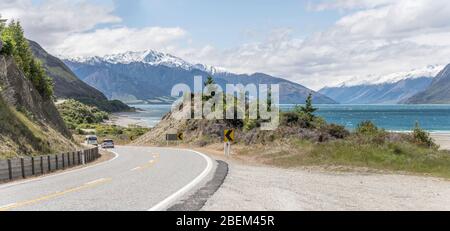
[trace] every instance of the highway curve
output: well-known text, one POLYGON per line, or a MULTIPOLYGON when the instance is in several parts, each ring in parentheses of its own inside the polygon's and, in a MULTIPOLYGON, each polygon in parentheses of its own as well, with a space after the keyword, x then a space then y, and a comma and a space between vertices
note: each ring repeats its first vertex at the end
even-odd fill
POLYGON ((193 151, 161 148, 135 147, 118 147, 113 151, 117 154, 114 159, 93 166, 20 182, 0 185, 0 211, 100 211, 118 210, 123 211, 165 210, 187 192, 199 185, 212 172, 213 164, 211 159, 202 154, 193 151))

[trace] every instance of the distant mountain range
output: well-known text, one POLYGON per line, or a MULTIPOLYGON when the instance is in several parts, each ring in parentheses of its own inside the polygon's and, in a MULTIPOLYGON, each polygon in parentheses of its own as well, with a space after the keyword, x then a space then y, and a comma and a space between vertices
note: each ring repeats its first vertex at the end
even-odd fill
POLYGON ((426 90, 415 95, 409 99, 404 101, 405 103, 414 104, 450 104, 450 63, 436 76, 430 86, 426 90))
POLYGON ((261 73, 256 73, 251 75, 230 73, 222 69, 199 64, 192 64, 174 56, 156 51, 149 50, 141 52, 129 52, 101 57, 96 56, 94 57, 74 58, 63 60, 79 78, 103 92, 110 99, 118 99, 128 103, 139 102, 150 102, 154 103, 158 99, 170 97, 172 87, 180 83, 188 84, 193 89, 193 76, 200 76, 205 78, 210 75, 214 78, 215 82, 223 87, 227 84, 247 84, 251 83, 258 84, 280 84, 280 102, 286 104, 303 104, 309 93, 313 93, 313 102, 319 104, 335 104, 336 102, 330 98, 305 87, 299 84, 280 78, 261 73))
POLYGON ((75 99, 89 105, 96 106, 105 111, 112 112, 127 111, 132 110, 130 107, 119 101, 109 101, 103 93, 81 80, 58 58, 50 54, 46 51, 36 42, 29 40, 29 44, 33 54, 36 58, 40 60, 48 76, 53 79, 55 97, 59 99, 75 99))
POLYGON ((419 93, 426 90, 431 84, 435 75, 444 67, 442 66, 427 66, 427 67, 406 72, 393 73, 388 75, 374 77, 370 77, 371 81, 362 81, 357 79, 343 83, 339 86, 322 88, 319 92, 343 104, 393 104, 404 103, 410 98, 419 93))

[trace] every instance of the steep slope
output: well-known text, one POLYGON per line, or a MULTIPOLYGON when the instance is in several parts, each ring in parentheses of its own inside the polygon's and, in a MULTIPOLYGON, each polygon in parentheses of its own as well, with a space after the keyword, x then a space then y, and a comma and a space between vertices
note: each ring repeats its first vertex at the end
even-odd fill
POLYGON ((416 104, 446 104, 450 103, 450 63, 436 76, 431 85, 431 86, 424 91, 417 94, 405 101, 405 103, 416 104))
POLYGON ((174 56, 153 51, 147 51, 143 52, 130 52, 102 57, 77 58, 65 60, 66 64, 84 81, 95 87, 104 93, 109 99, 118 99, 126 102, 145 101, 151 101, 152 99, 170 96, 172 87, 180 83, 186 84, 193 88, 193 76, 199 76, 206 77, 211 74, 217 83, 223 87, 229 83, 235 83, 247 84, 251 83, 260 84, 280 84, 280 102, 286 104, 298 104, 303 103, 309 93, 313 93, 314 97, 314 102, 318 104, 332 104, 337 103, 330 98, 315 92, 301 85, 279 78, 260 73, 249 75, 239 75, 222 71, 222 70, 198 64, 194 65, 174 56))
POLYGON ((66 127, 55 106, 51 100, 44 100, 31 83, 23 74, 16 65, 13 58, 0 55, 0 158, 24 155, 45 154, 50 154, 55 152, 72 151, 78 147, 71 141, 72 138, 70 133, 66 127))
POLYGON ((328 87, 321 89, 319 92, 343 104, 397 104, 424 90, 429 87, 434 78, 428 77, 419 77, 421 78, 405 79, 393 83, 371 84, 365 84, 352 86, 328 87))
POLYGON ((37 43, 29 40, 30 48, 32 49, 33 55, 41 61, 49 77, 53 78, 54 86, 54 93, 57 98, 90 98, 98 100, 106 100, 107 98, 101 92, 85 83, 76 77, 74 73, 59 59, 53 56, 48 53, 37 43))

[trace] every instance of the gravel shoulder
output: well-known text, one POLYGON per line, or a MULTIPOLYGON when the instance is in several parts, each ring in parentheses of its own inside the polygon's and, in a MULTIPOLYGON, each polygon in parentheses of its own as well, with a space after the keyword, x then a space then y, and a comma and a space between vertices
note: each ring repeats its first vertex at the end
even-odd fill
POLYGON ((392 174, 388 173, 344 172, 315 169, 284 169, 258 165, 245 164, 241 162, 225 158, 219 154, 203 150, 203 152, 210 153, 217 159, 225 159, 229 165, 229 174, 221 188, 210 198, 202 210, 209 211, 265 211, 269 210, 280 211, 304 210, 309 211, 321 211, 325 210, 342 211, 380 210, 384 211, 399 210, 450 210, 450 181, 443 179, 428 177, 392 174))

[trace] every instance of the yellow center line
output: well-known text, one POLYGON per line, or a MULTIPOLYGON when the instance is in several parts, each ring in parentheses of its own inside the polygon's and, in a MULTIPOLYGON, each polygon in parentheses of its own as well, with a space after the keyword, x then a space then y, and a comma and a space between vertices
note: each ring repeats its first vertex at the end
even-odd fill
MULTIPOLYGON (((148 161, 147 163, 141 166, 139 166, 130 170, 131 171, 135 171, 147 169, 153 166, 158 160, 159 156, 152 156, 156 159, 148 161)), ((159 154, 154 154, 157 155, 159 154)))
POLYGON ((69 193, 80 191, 84 189, 91 188, 98 185, 103 184, 112 180, 111 178, 102 178, 97 180, 86 183, 83 185, 59 192, 54 193, 47 195, 34 199, 11 204, 0 207, 0 211, 7 211, 16 208, 34 204, 44 201, 52 199, 63 195, 69 193))

